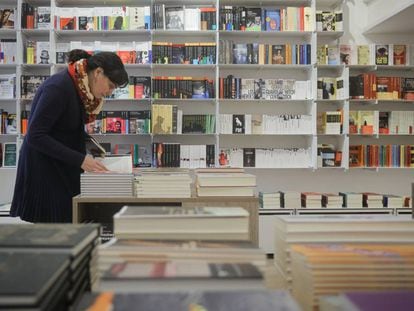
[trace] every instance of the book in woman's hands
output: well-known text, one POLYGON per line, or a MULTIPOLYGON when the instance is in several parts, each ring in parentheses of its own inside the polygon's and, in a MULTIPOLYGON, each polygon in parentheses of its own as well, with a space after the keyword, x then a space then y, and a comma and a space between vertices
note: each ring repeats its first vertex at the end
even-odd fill
POLYGON ((104 147, 93 137, 87 134, 85 134, 85 144, 87 152, 91 154, 94 157, 99 157, 104 158, 106 153, 106 151, 104 147))

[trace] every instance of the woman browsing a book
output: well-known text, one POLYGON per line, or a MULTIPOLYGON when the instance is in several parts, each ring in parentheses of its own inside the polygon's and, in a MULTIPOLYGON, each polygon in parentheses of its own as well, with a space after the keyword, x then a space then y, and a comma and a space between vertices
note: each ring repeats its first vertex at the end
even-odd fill
POLYGON ((20 151, 14 194, 11 209, 11 215, 30 222, 72 222, 72 197, 80 193, 80 175, 82 171, 93 172, 107 171, 105 167, 101 162, 86 154, 85 141, 86 137, 85 128, 85 121, 88 115, 92 116, 97 114, 101 111, 103 104, 103 97, 110 95, 115 88, 127 86, 128 76, 120 59, 114 52, 102 52, 92 56, 82 50, 74 50, 70 52, 68 68, 48 78, 37 90, 33 99, 27 132, 20 151))

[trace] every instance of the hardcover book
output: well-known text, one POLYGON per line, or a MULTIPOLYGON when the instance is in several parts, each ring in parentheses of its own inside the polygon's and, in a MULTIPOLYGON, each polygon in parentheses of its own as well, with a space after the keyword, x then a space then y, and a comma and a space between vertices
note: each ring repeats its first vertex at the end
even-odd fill
POLYGON ((165 9, 166 29, 169 30, 184 30, 184 8, 182 7, 166 7, 165 9))
POLYGON ((389 65, 389 45, 375 45, 375 64, 378 65, 389 65))

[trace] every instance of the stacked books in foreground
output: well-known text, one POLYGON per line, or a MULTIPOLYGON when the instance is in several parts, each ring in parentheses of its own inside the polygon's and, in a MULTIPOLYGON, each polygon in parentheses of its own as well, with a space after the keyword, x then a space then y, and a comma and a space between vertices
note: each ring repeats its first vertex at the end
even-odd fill
POLYGON ((88 294, 84 296, 80 304, 75 310, 80 311, 89 310, 93 310, 92 306, 100 306, 102 310, 143 310, 205 311, 207 310, 216 311, 298 311, 302 310, 287 292, 283 291, 261 290, 203 291, 195 290, 185 291, 169 293, 162 292, 144 293, 133 292, 127 293, 117 293, 107 292, 88 294))
POLYGON ((414 310, 414 291, 404 290, 387 290, 383 291, 360 291, 346 292, 342 294, 333 296, 330 295, 321 297, 320 302, 320 311, 375 311, 387 311, 385 310, 399 311, 414 310))
POLYGON ((380 215, 328 215, 324 216, 308 215, 296 215, 294 216, 279 216, 275 218, 275 263, 285 280, 286 288, 292 289, 292 271, 291 248, 292 244, 323 243, 409 243, 413 242, 414 228, 414 222, 409 215, 392 216, 380 215))
POLYGON ((106 173, 85 173, 81 174, 81 195, 88 197, 132 197, 133 193, 132 184, 133 179, 133 175, 129 173, 121 173, 110 172, 106 173))
POLYGON ((237 207, 202 207, 186 208, 178 206, 125 206, 114 217, 114 232, 116 238, 100 248, 100 291, 129 292, 163 292, 197 290, 230 290, 265 289, 265 283, 261 270, 266 264, 266 254, 249 241, 249 215, 244 209, 237 207))
POLYGON ((155 171, 151 170, 151 171, 142 172, 135 177, 134 182, 134 188, 135 196, 141 198, 191 198, 191 188, 192 180, 188 170, 176 171, 155 171))
POLYGON ((293 295, 304 309, 311 311, 318 306, 319 296, 337 294, 342 292, 360 290, 364 291, 377 290, 414 290, 414 274, 412 273, 414 265, 414 244, 403 244, 399 243, 387 244, 380 243, 372 244, 333 244, 303 244, 293 245, 291 251, 293 279, 292 288, 293 295))
POLYGON ((247 196, 251 197, 255 195, 256 183, 256 176, 251 174, 244 173, 243 171, 239 172, 221 172, 221 171, 209 173, 205 172, 196 172, 196 182, 197 196, 201 197, 220 196, 247 196))
POLYGON ((99 242, 99 229, 97 225, 41 224, 0 225, 0 261, 4 268, 0 274, 0 309, 39 310, 64 310, 76 304, 85 291, 90 290, 96 286, 97 278, 97 253, 96 249, 99 242))

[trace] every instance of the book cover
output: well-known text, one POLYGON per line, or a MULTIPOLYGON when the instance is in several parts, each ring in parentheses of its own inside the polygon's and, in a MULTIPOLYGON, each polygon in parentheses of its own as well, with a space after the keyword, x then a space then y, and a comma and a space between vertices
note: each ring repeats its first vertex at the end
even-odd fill
POLYGON ((37 28, 40 29, 50 29, 51 27, 51 7, 45 6, 39 6, 37 9, 36 22, 37 20, 37 28))
POLYGON ((3 143, 3 167, 16 167, 17 163, 17 144, 15 143, 10 142, 7 142, 3 143))
POLYGON ((357 48, 357 64, 360 65, 370 65, 371 63, 371 50, 370 45, 358 45, 357 48))
POLYGON ((166 21, 165 25, 167 30, 184 30, 184 8, 182 7, 166 7, 165 10, 165 17, 166 21))
POLYGON ((396 65, 406 65, 407 61, 407 46, 402 44, 394 44, 393 47, 393 64, 396 65))
POLYGON ((247 54, 247 45, 243 43, 239 44, 234 44, 233 49, 233 64, 246 64, 248 63, 247 54))
POLYGON ((272 64, 286 64, 286 46, 284 45, 272 45, 272 64))
POLYGON ((265 19, 266 23, 266 31, 279 31, 281 30, 280 15, 280 9, 266 9, 266 15, 265 19))
POLYGON ((15 27, 15 17, 16 19, 15 11, 14 9, 2 8, 4 9, 0 9, 0 28, 9 29, 14 29, 15 27))
POLYGON ((245 115, 233 115, 232 118, 233 118, 233 122, 232 133, 235 134, 244 134, 245 132, 245 115))
POLYGON ((375 45, 375 64, 378 65, 389 65, 389 45, 375 45))
POLYGON ((261 8, 246 8, 246 31, 261 31, 262 25, 261 27, 262 22, 261 17, 261 8))
POLYGON ((256 156, 255 155, 255 148, 243 148, 243 167, 255 167, 256 156))
POLYGON ((49 56, 50 45, 49 41, 37 41, 36 44, 36 63, 39 64, 49 64, 50 62, 50 54, 49 56))

